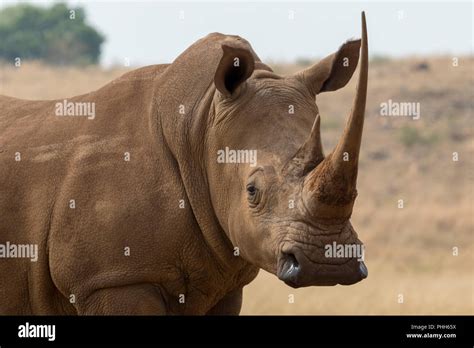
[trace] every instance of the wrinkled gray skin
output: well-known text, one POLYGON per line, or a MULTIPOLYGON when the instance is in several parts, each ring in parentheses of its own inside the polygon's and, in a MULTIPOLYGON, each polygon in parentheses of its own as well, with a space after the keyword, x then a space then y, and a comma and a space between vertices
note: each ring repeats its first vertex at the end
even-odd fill
POLYGON ((171 64, 146 67, 127 74, 94 92, 67 100, 96 102, 96 119, 58 117, 54 113, 56 101, 28 101, 0 96, 0 212, 0 242, 39 244, 38 262, 21 259, 0 259, 0 314, 239 314, 243 287, 254 279, 261 268, 273 273, 290 286, 352 284, 368 276, 365 266, 353 258, 326 258, 323 246, 332 242, 361 244, 349 221, 356 193, 357 166, 363 123, 367 82, 367 47, 365 21, 363 17, 362 67, 353 108, 339 143, 330 155, 323 156, 319 130, 319 111, 314 100, 317 94, 342 88, 349 81, 357 66, 361 40, 349 41, 336 52, 310 68, 295 75, 283 77, 276 75, 258 59, 248 42, 236 36, 211 34, 195 43, 171 64), (257 166, 217 162, 217 151, 227 148, 257 151, 257 166), (123 161, 124 152, 130 152, 130 162, 123 161), (13 161, 17 152, 21 153, 22 161, 13 161), (76 209, 70 209, 70 199, 75 199, 76 209), (349 161, 341 161, 344 153, 349 154, 349 161), (289 105, 294 106, 294 114, 289 113, 289 105))

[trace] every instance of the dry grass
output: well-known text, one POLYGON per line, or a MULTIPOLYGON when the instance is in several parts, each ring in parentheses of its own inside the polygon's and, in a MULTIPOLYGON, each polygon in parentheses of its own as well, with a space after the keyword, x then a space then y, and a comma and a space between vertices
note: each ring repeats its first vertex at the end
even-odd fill
MULTIPOLYGON (((294 290, 284 285, 274 276, 262 271, 257 279, 245 288, 242 314, 474 314, 474 246, 473 165, 474 151, 472 117, 474 83, 473 79, 474 59, 466 57, 460 59, 458 67, 453 67, 451 57, 436 57, 426 59, 416 58, 397 60, 374 61, 370 70, 370 87, 358 186, 359 194, 352 220, 361 238, 366 244, 366 257, 370 276, 361 283, 347 287, 342 286, 298 289, 294 290), (379 116, 380 104, 389 100, 421 103, 421 119, 416 121, 405 117, 389 118, 379 116), (428 62, 428 70, 418 70, 413 67, 421 61, 428 62), (452 152, 459 152, 459 162, 452 162, 452 152), (405 207, 400 210, 397 206, 398 199, 403 199, 405 207), (290 304, 287 297, 293 293, 296 301, 290 304), (453 247, 459 247, 459 256, 453 256, 453 247), (405 303, 398 303, 398 294, 403 294, 405 303)), ((126 71, 120 68, 105 70, 95 67, 84 69, 46 67, 38 63, 25 62, 20 69, 4 66, 0 70, 0 93, 27 99, 48 99, 73 96, 96 89, 126 71)), ((348 87, 336 92, 318 96, 318 103, 322 117, 323 142, 328 152, 336 142, 350 106, 355 86, 355 78, 348 87)), ((276 72, 291 73, 303 67, 295 65, 274 65, 276 72)))
POLYGON ((84 68, 76 67, 53 67, 48 65, 44 65, 39 62, 22 62, 21 68, 16 68, 10 65, 0 65, 0 94, 26 99, 51 99, 64 98, 86 93, 99 88, 114 79, 132 69, 120 68, 103 69, 97 66, 92 66, 84 68))

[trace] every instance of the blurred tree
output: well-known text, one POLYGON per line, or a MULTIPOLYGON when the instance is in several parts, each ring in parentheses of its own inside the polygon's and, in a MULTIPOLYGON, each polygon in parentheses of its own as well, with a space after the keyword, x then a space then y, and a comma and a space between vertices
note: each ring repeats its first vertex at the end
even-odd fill
POLYGON ((0 11, 0 59, 13 60, 17 57, 24 59, 41 59, 50 64, 61 65, 75 65, 94 64, 98 62, 104 37, 85 22, 85 11, 81 8, 68 8, 64 3, 58 3, 49 8, 38 7, 28 4, 22 4, 6 8, 0 11))

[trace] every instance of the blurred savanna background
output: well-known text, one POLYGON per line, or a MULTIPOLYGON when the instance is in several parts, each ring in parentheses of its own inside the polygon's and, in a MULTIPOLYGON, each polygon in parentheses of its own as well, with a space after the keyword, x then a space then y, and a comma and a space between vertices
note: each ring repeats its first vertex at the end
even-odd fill
MULTIPOLYGON (((306 67, 334 51, 345 39, 360 36, 360 10, 367 10, 370 54, 369 85, 365 128, 359 168, 358 191, 352 222, 366 246, 366 261, 370 276, 357 285, 292 289, 264 270, 244 291, 243 314, 474 314, 474 206, 473 202, 474 156, 473 128, 474 80, 474 58, 472 54, 472 3, 350 3, 344 12, 325 2, 293 5, 282 3, 232 3, 231 8, 218 3, 206 5, 206 14, 198 4, 138 3, 76 3, 56 4, 57 13, 68 21, 71 9, 80 8, 85 21, 73 28, 63 24, 53 30, 32 9, 33 16, 5 13, 7 8, 32 5, 13 1, 2 5, 0 15, 0 94, 29 99, 62 99, 97 89, 128 71, 144 65, 169 62, 196 39, 214 30, 240 35, 249 40, 260 57, 279 74, 291 74, 306 67), (414 102, 420 105, 421 118, 381 116, 381 103, 394 102, 414 102), (163 17, 177 16, 173 27, 164 27, 162 22, 147 23, 146 18, 153 7, 163 17), (205 17, 216 18, 231 11, 238 17, 248 16, 248 23, 232 26, 233 19, 219 19, 213 27, 205 17), (26 30, 10 30, 16 25, 31 25, 32 17, 37 19, 36 36, 26 30), (275 18, 282 21, 285 33, 272 33, 275 18), (114 13, 123 13, 129 22, 120 21, 114 13), (259 18, 267 24, 260 27, 251 24, 259 18), (20 41, 27 48, 11 51, 20 41), (150 46, 163 44, 155 52, 150 46), (312 18, 320 19, 325 25, 319 25, 312 18), (157 40, 150 41, 154 29, 157 40), (113 22, 121 22, 120 28, 114 26, 113 22)), ((320 94, 317 100, 322 119, 322 133, 325 152, 330 152, 342 131, 355 90, 355 78, 346 87, 336 92, 320 94)), ((43 10, 50 8, 53 4, 40 2, 33 4, 43 10)))

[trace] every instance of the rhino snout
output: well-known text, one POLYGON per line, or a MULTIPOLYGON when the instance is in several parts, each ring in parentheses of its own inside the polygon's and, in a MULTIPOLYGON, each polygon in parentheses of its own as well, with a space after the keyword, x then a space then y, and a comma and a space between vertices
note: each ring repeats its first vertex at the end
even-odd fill
POLYGON ((277 271, 277 277, 288 285, 295 288, 310 286, 333 286, 338 284, 343 285, 350 285, 358 282, 368 277, 368 271, 364 262, 355 258, 351 258, 343 263, 318 263, 311 260, 307 257, 301 248, 297 247, 293 247, 281 252, 278 260, 277 271))

